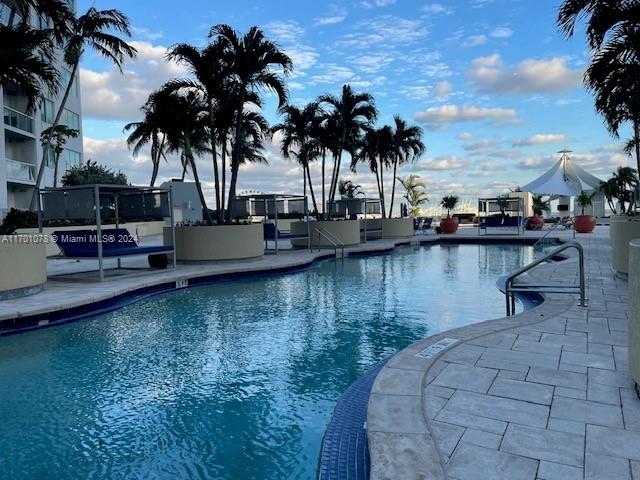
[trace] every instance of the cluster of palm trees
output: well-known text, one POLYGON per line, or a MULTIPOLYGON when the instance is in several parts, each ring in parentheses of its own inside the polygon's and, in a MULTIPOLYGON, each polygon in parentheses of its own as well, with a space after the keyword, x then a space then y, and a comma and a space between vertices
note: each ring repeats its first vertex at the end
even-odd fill
MULTIPOLYGON (((377 112, 373 97, 366 93, 355 93, 349 85, 343 85, 340 95, 324 95, 304 106, 290 105, 285 79, 291 71, 292 61, 255 26, 242 36, 227 25, 217 25, 211 29, 207 46, 200 48, 184 43, 170 47, 166 59, 185 65, 190 73, 189 78, 171 80, 151 95, 142 108, 143 120, 125 125, 125 130, 130 132, 127 140, 135 156, 145 147, 150 146, 152 165, 151 186, 156 181, 159 167, 168 153, 176 153, 181 157, 183 177, 190 172, 196 184, 207 223, 227 223, 232 222, 239 170, 244 163, 266 162, 263 143, 279 134, 282 156, 287 159, 293 158, 302 167, 304 195, 309 191, 315 213, 329 218, 339 189, 339 179, 344 153, 350 155, 352 171, 361 162, 366 162, 375 174, 380 198, 384 201, 383 170, 392 167, 395 180, 398 165, 412 160, 424 152, 420 129, 395 116, 395 127, 374 128, 377 112), (195 160, 203 156, 211 156, 214 176, 215 220, 208 208, 195 160), (283 118, 281 123, 270 127, 261 112, 264 90, 274 92, 278 99, 278 112, 283 118), (321 206, 318 200, 310 167, 316 161, 321 162, 321 206), (327 163, 330 159, 332 172, 327 172, 327 163), (330 173, 328 193, 326 178, 330 173)), ((390 213, 393 207, 395 185, 392 190, 390 213)))
MULTIPOLYGON (((62 93, 59 106, 49 131, 57 134, 43 136, 43 154, 37 176, 30 209, 34 208, 38 190, 42 180, 48 153, 53 140, 66 132, 58 128, 79 67, 80 59, 88 48, 113 63, 121 70, 124 60, 136 56, 136 50, 119 36, 130 37, 130 24, 127 16, 117 10, 98 10, 91 6, 84 15, 76 16, 67 0, 16 0, 2 6, 10 9, 7 24, 0 24, 0 82, 3 89, 24 95, 27 99, 29 113, 34 111, 44 95, 56 98, 62 93), (61 85, 61 76, 56 64, 56 53, 59 49, 63 52, 64 62, 71 71, 68 82, 61 85)), ((72 128, 65 133, 72 134, 72 128)))
POLYGON ((627 153, 635 152, 637 164, 637 171, 640 171, 640 2, 633 0, 564 0, 558 15, 558 24, 562 32, 569 37, 573 36, 576 24, 579 19, 585 19, 587 40, 592 53, 592 58, 585 75, 585 85, 594 93, 596 110, 603 116, 606 126, 613 136, 618 137, 623 124, 630 124, 632 128, 632 135, 626 146, 627 153))

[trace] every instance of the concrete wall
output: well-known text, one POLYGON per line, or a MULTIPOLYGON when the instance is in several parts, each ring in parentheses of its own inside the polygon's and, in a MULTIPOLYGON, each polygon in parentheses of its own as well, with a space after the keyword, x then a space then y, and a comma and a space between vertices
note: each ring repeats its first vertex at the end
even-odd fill
POLYGON ((11 236, 7 236, 0 244, 0 265, 2 265, 0 272, 0 299, 17 289, 27 289, 37 287, 46 283, 46 270, 45 247, 44 243, 15 243, 11 242, 11 236))
MULTIPOLYGON (((262 224, 252 224, 248 225, 193 226, 176 227, 176 242, 175 246, 178 261, 205 261, 238 259, 258 257, 264 255, 264 240, 262 224)), ((165 244, 171 244, 171 227, 165 227, 163 232, 165 244)))
MULTIPOLYGON (((312 246, 329 247, 334 246, 330 241, 321 235, 319 237, 315 230, 324 229, 341 241, 346 246, 360 244, 360 220, 345 220, 343 221, 317 221, 309 222, 309 227, 311 231, 312 246)), ((301 221, 291 222, 291 233, 296 234, 307 233, 307 222, 301 221)), ((307 239, 293 239, 291 242, 294 247, 307 247, 307 239)))
POLYGON ((612 216, 610 222, 610 237, 612 248, 612 266, 615 271, 625 274, 629 272, 629 241, 636 239, 640 239, 640 217, 619 216, 612 216))
MULTIPOLYGON (((139 237, 143 237, 151 235, 157 235, 161 234, 165 223, 162 221, 154 221, 150 222, 134 222, 121 224, 119 228, 124 228, 128 230, 130 234, 139 237)), ((66 231, 71 230, 96 230, 96 225, 88 225, 84 226, 56 227, 49 227, 43 228, 43 234, 50 235, 55 231, 60 230, 66 231)), ((60 252, 55 242, 46 243, 46 256, 58 255, 60 252)), ((27 228, 25 229, 18 229, 16 233, 23 234, 39 234, 38 228, 27 228)), ((115 225, 104 225, 103 228, 115 228, 115 225)))
POLYGON ((630 243, 629 278, 629 295, 630 307, 629 330, 629 347, 628 354, 630 370, 633 377, 636 383, 640 383, 640 240, 635 240, 630 243))
MULTIPOLYGON (((382 228, 382 238, 388 238, 409 237, 414 236, 413 219, 409 218, 391 218, 387 219, 375 219, 367 220, 367 229, 378 229, 382 228)), ((378 232, 372 232, 370 237, 374 238, 378 232)), ((369 238, 369 233, 367 235, 369 238)))

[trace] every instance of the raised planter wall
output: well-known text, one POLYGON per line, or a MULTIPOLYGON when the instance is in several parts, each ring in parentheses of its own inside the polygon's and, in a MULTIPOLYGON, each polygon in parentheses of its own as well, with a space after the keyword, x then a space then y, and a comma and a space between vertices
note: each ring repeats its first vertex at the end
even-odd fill
MULTIPOLYGON (((315 221, 309 222, 309 228, 311 232, 312 246, 329 247, 334 246, 326 238, 313 232, 319 229, 325 230, 339 239, 345 246, 356 245, 360 243, 360 220, 345 220, 343 221, 315 221)), ((296 234, 300 234, 307 233, 307 222, 301 221, 291 223, 291 233, 296 234)), ((292 246, 304 248, 307 247, 307 238, 302 239, 291 239, 292 246)))
POLYGON ((629 241, 636 239, 640 239, 640 217, 632 217, 620 215, 611 217, 610 230, 610 237, 612 248, 612 267, 617 272, 625 274, 629 272, 629 241))
MULTIPOLYGON (((410 237, 414 235, 413 219, 409 218, 391 218, 385 219, 380 218, 376 219, 367 220, 367 229, 382 229, 382 238, 391 238, 410 237)), ((380 232, 372 232, 366 235, 376 239, 375 235, 380 232)))
MULTIPOLYGON (((178 261, 201 261, 224 260, 251 258, 262 256, 264 252, 264 244, 263 227, 261 223, 246 225, 196 226, 175 227, 176 240, 175 247, 178 261)), ((172 244, 171 227, 164 227, 163 234, 165 244, 172 244)))
POLYGON ((628 354, 630 370, 633 377, 636 383, 640 384, 640 240, 635 240, 630 242, 629 279, 629 298, 630 306, 629 331, 629 345, 628 354))
POLYGON ((46 249, 44 243, 13 243, 11 236, 6 236, 4 242, 0 244, 0 264, 2 268, 0 272, 0 300, 22 296, 40 291, 46 282, 46 249))
MULTIPOLYGON (((119 228, 125 228, 133 235, 137 235, 141 237, 152 235, 158 235, 162 233, 165 223, 162 221, 152 221, 150 222, 133 222, 120 224, 119 228)), ((43 228, 43 234, 50 235, 55 231, 82 230, 96 230, 96 225, 86 225, 82 226, 54 227, 47 227, 43 228)), ((51 242, 46 245, 46 256, 58 255, 60 252, 55 242, 51 242)), ((39 234, 38 228, 24 228, 16 230, 16 233, 23 234, 39 234)), ((115 228, 115 225, 104 225, 103 228, 115 228)))

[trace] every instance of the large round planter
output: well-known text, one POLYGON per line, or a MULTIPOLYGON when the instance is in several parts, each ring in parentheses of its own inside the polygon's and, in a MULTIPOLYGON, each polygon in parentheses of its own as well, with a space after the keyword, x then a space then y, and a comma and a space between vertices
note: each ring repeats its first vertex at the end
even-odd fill
MULTIPOLYGON (((369 238, 378 238, 381 236, 384 238, 393 238, 410 237, 414 235, 413 218, 391 218, 383 219, 380 218, 376 219, 366 219, 367 230, 374 230, 366 235, 369 238)), ((362 222, 362 227, 364 230, 364 219, 362 222)))
POLYGON ((630 242, 629 280, 629 291, 630 313, 628 328, 628 336, 629 340, 628 357, 630 370, 636 384, 640 384, 640 240, 635 240, 630 242))
MULTIPOLYGON (((321 230, 324 232, 328 232, 328 236, 335 237, 345 246, 356 245, 360 243, 360 220, 345 220, 341 221, 316 221, 308 222, 300 221, 291 223, 291 234, 306 234, 309 227, 311 235, 311 244, 315 247, 334 247, 330 240, 317 231, 321 230)), ((292 239, 292 246, 306 248, 308 244, 306 238, 292 239)))
POLYGON ((21 235, 6 236, 0 247, 0 264, 2 268, 0 272, 0 300, 15 298, 39 292, 43 289, 47 277, 46 270, 46 243, 33 243, 33 237, 29 238, 21 235))
POLYGON ((450 218, 442 218, 440 222, 440 227, 443 234, 451 234, 456 233, 459 225, 459 220, 455 216, 450 218))
MULTIPOLYGON (((204 261, 242 259, 258 257, 264 255, 264 244, 263 227, 261 223, 243 225, 195 226, 175 227, 176 242, 175 240, 176 257, 178 261, 204 261)), ((164 244, 172 244, 172 234, 170 226, 163 229, 164 244)))
POLYGON ((532 216, 528 217, 527 228, 529 230, 537 231, 542 230, 544 225, 544 221, 543 217, 539 216, 535 215, 537 216, 532 216))
POLYGON ((596 217, 588 215, 578 215, 580 216, 575 216, 574 221, 574 226, 576 233, 591 233, 595 229, 596 223, 596 217))
POLYGON ((610 238, 612 249, 612 267, 616 272, 626 274, 629 272, 629 241, 640 238, 640 217, 634 217, 619 215, 617 216, 612 216, 610 222, 610 238))

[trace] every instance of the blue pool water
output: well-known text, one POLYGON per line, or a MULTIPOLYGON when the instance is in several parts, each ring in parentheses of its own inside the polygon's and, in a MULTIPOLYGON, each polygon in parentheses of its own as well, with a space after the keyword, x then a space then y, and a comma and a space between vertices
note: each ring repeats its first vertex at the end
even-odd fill
POLYGON ((302 272, 205 286, 152 297, 108 314, 57 327, 0 339, 0 478, 23 479, 117 478, 295 479, 314 479, 323 431, 337 399, 357 377, 379 361, 424 336, 461 325, 504 315, 504 300, 494 285, 497 277, 532 260, 532 248, 513 245, 444 245, 427 247, 403 247, 388 255, 324 262, 302 272))

